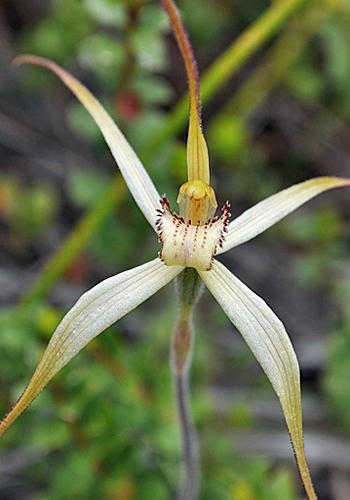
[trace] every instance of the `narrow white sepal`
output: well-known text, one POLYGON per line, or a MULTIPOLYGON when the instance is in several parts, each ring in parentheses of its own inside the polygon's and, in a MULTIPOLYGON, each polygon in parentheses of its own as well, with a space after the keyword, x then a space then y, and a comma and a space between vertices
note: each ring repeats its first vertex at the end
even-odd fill
POLYGON ((239 280, 224 266, 215 259, 212 269, 206 272, 198 271, 205 284, 221 306, 226 314, 242 335, 268 377, 278 396, 285 399, 292 380, 297 384, 299 379, 299 366, 294 350, 288 335, 282 323, 264 301, 239 280))
POLYGON ((84 294, 80 298, 59 324, 50 341, 47 348, 29 383, 15 405, 0 423, 0 437, 7 429, 36 397, 60 369, 64 366, 89 342, 104 330, 143 302, 174 278, 184 269, 180 266, 167 266, 157 257, 155 260, 107 279, 100 283, 84 294))
POLYGON ((319 194, 330 189, 349 185, 349 179, 338 178, 334 177, 320 177, 297 184, 267 198, 246 211, 228 225, 228 230, 222 248, 218 249, 217 254, 221 254, 252 239, 276 223, 308 201, 319 194))
POLYGON ((293 347, 283 324, 262 299, 253 292, 216 259, 210 271, 197 271, 206 285, 245 340, 270 381, 280 401, 290 436, 300 473, 310 500, 316 499, 305 456, 303 436, 299 366, 293 347))
POLYGON ((75 77, 53 62, 44 58, 30 55, 25 55, 15 58, 15 64, 27 63, 39 65, 51 70, 58 76, 80 101, 95 121, 107 143, 131 193, 140 209, 150 224, 155 230, 156 210, 160 208, 160 197, 150 177, 136 154, 118 127, 103 107, 84 85, 79 82, 75 77))
POLYGON ((116 124, 96 98, 79 82, 75 79, 75 85, 70 85, 70 80, 65 80, 66 85, 72 90, 90 114, 100 129, 131 193, 140 209, 152 227, 155 228, 156 214, 156 210, 160 208, 160 196, 152 180, 133 149, 116 124))
POLYGON ((62 320, 53 335, 33 377, 36 381, 38 390, 41 385, 37 379, 39 374, 44 385, 84 347, 89 342, 104 330, 138 306, 173 279, 182 271, 183 267, 179 266, 167 266, 157 258, 150 262, 106 279, 82 295, 62 320))

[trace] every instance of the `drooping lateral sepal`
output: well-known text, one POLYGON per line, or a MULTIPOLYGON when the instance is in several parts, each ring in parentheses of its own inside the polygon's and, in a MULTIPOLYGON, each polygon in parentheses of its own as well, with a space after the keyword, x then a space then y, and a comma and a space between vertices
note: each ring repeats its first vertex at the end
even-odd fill
POLYGON ((84 294, 80 298, 63 319, 55 331, 33 376, 19 400, 0 423, 0 436, 8 428, 37 396, 59 370, 64 366, 94 338, 111 325, 131 311, 155 293, 178 275, 184 269, 178 266, 168 267, 157 258, 152 261, 107 279, 103 281, 84 294))
POLYGON ((304 447, 302 423, 299 366, 293 347, 283 324, 262 299, 253 292, 219 262, 215 260, 211 270, 207 272, 199 271, 199 274, 206 285, 245 340, 269 379, 280 401, 291 439, 301 477, 310 500, 316 499, 306 460, 304 447))

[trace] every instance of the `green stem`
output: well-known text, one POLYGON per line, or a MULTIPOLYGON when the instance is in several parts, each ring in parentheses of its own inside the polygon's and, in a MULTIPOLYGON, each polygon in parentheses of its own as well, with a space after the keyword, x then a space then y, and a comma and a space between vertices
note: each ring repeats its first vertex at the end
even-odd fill
POLYGON ((188 372, 180 374, 173 374, 174 387, 182 440, 182 461, 184 473, 183 482, 179 493, 178 500, 197 500, 199 491, 199 460, 198 441, 195 427, 193 421, 190 408, 189 389, 189 381, 188 372))
POLYGON ((196 271, 190 268, 186 268, 177 280, 177 294, 179 306, 177 321, 173 333, 171 348, 171 364, 175 396, 181 434, 182 448, 183 481, 179 494, 178 500, 197 500, 199 491, 199 456, 197 435, 191 414, 189 392, 189 373, 192 355, 195 334, 192 322, 192 315, 194 306, 200 294, 201 286, 201 281, 196 271))

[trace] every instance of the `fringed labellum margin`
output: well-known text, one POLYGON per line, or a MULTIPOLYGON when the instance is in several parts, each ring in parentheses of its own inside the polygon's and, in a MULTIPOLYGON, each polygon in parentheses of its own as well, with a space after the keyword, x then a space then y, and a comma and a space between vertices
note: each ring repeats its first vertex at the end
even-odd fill
POLYGON ((208 271, 212 268, 213 258, 217 251, 218 247, 222 247, 230 215, 229 210, 230 205, 227 201, 222 209, 222 214, 219 218, 215 217, 207 220, 202 226, 199 221, 194 226, 190 220, 186 221, 180 216, 172 212, 167 198, 164 195, 161 201, 162 209, 157 210, 159 217, 156 224, 159 240, 162 244, 162 248, 159 253, 160 259, 168 266, 178 265, 186 267, 191 267, 203 271, 208 271))

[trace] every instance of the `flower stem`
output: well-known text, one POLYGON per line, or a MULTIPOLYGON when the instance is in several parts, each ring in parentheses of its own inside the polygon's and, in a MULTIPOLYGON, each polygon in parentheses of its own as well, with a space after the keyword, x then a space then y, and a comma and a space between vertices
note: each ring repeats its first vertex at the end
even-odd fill
POLYGON ((173 373, 174 386, 178 413, 182 440, 182 448, 183 482, 179 493, 178 500, 196 500, 198 496, 199 486, 199 456, 197 434, 193 422, 190 408, 189 391, 189 381, 188 372, 179 374, 173 373))
POLYGON ((177 280, 177 293, 179 305, 178 316, 173 334, 171 348, 171 365, 176 403, 179 420, 182 444, 182 452, 183 482, 180 489, 178 500, 195 500, 198 498, 199 486, 199 457, 198 444, 196 432, 191 414, 189 392, 189 372, 195 335, 192 320, 193 308, 200 294, 201 286, 201 281, 196 271, 191 268, 186 268, 177 280))

